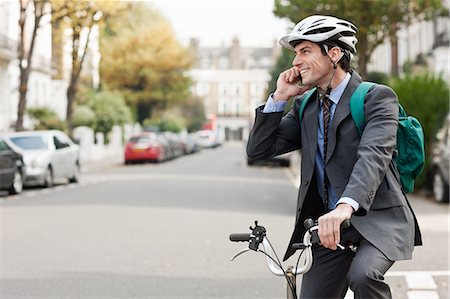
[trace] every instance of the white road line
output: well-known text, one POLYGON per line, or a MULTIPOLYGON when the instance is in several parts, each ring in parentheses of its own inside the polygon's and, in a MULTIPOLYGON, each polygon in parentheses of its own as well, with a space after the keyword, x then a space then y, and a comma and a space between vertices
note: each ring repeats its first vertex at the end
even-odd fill
POLYGON ((405 276, 405 278, 409 289, 418 290, 433 290, 437 289, 437 286, 432 277, 432 276, 426 273, 410 273, 405 276))
POLYGON ((295 188, 299 188, 300 186, 300 182, 299 178, 294 176, 290 170, 285 168, 284 171, 286 175, 294 186, 295 188))
POLYGON ((73 189, 100 183, 106 180, 104 179, 96 179, 94 180, 77 184, 58 185, 53 187, 39 190, 31 191, 24 192, 19 195, 8 196, 5 198, 0 199, 0 201, 7 202, 5 201, 17 200, 23 198, 28 198, 40 195, 50 194, 55 192, 64 191, 69 189, 73 189))
POLYGON ((413 274, 418 274, 416 275, 424 274, 432 276, 450 276, 450 271, 444 270, 429 270, 425 271, 388 271, 385 275, 386 277, 393 276, 405 276, 413 274))
POLYGON ((231 183, 237 182, 242 183, 259 183, 279 185, 290 185, 291 183, 285 180, 279 179, 273 179, 261 177, 259 178, 255 177, 233 176, 211 175, 209 176, 205 175, 201 175, 161 174, 128 174, 124 175, 112 175, 108 177, 108 181, 122 181, 153 180, 175 180, 198 181, 230 182, 231 183))
POLYGON ((433 291, 408 291, 407 294, 407 298, 410 299, 439 299, 439 296, 437 292, 433 291))

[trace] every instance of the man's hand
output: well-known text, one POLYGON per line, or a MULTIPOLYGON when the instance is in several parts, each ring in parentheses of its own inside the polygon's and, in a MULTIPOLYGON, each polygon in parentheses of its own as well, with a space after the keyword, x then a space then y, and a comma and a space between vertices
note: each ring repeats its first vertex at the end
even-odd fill
POLYGON ((321 244, 325 247, 333 250, 337 250, 337 245, 340 241, 340 229, 341 223, 345 220, 350 218, 353 212, 353 208, 348 204, 344 203, 338 205, 334 210, 318 218, 319 225, 318 232, 321 244))
POLYGON ((296 96, 302 94, 310 88, 310 86, 304 86, 300 87, 297 83, 299 80, 300 72, 298 68, 293 67, 285 71, 280 74, 277 80, 277 88, 273 95, 274 101, 284 100, 285 101, 289 100, 290 97, 296 96))

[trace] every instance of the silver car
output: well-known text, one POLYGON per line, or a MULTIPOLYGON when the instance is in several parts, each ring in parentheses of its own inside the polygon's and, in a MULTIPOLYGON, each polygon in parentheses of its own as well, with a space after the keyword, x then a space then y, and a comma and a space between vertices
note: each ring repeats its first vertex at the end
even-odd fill
POLYGON ((37 186, 51 187, 55 179, 68 178, 70 182, 79 182, 80 170, 79 148, 66 134, 61 131, 55 130, 50 130, 46 131, 30 131, 11 133, 6 136, 12 145, 19 149, 23 156, 24 163, 26 166, 24 186, 37 186))
POLYGON ((449 168, 450 162, 450 114, 448 114, 443 126, 437 133, 436 140, 433 145, 432 150, 432 164, 431 166, 433 178, 432 180, 433 184, 433 194, 436 201, 441 202, 449 202, 449 180, 450 172, 449 168))

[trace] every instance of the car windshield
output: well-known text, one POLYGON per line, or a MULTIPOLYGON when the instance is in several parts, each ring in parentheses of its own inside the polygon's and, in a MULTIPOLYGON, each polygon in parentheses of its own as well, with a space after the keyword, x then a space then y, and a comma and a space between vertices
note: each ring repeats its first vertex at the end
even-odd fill
POLYGON ((10 137, 11 141, 19 147, 26 150, 41 149, 47 149, 48 147, 47 143, 42 136, 19 136, 15 137, 10 137))
POLYGON ((130 143, 146 143, 150 141, 156 140, 155 136, 151 135, 149 136, 139 136, 133 137, 130 139, 130 143))

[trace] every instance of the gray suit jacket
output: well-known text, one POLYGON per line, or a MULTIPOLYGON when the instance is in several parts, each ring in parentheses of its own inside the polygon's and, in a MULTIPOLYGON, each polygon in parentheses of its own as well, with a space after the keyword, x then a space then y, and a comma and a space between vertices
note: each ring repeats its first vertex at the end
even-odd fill
MULTIPOLYGON (((389 259, 393 261, 411 258, 414 245, 421 245, 421 238, 416 219, 398 180, 398 173, 392 161, 393 154, 396 146, 396 136, 398 124, 398 101, 394 92, 386 86, 376 85, 370 89, 365 98, 365 110, 366 126, 360 138, 350 113, 349 100, 356 87, 362 82, 361 77, 353 71, 349 82, 337 106, 329 129, 327 154, 325 165, 329 180, 338 197, 349 197, 358 202, 360 206, 351 219, 351 223, 362 236, 380 250, 389 259)), ((302 97, 297 97, 291 110, 284 118, 282 113, 262 113, 262 107, 257 108, 255 123, 249 137, 246 154, 253 159, 269 159, 277 155, 301 148, 301 184, 299 189, 295 227, 284 260, 294 253, 290 248, 292 243, 300 242, 304 232, 303 221, 307 218, 317 218, 324 213, 324 207, 318 194, 314 171, 314 166, 317 147, 318 116, 319 100, 309 101, 305 108, 301 125, 299 121, 298 113, 302 97)), ((317 98, 316 94, 311 96, 317 98)))

